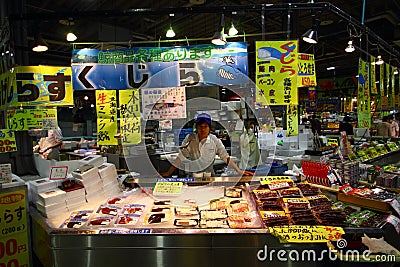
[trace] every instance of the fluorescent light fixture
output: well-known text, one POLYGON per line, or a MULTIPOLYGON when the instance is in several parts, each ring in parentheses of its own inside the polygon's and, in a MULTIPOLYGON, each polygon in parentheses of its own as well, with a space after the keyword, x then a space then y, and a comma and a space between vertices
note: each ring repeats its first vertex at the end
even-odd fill
POLYGON ((384 61, 381 56, 382 55, 378 55, 375 62, 376 65, 380 65, 384 63, 384 61))
POLYGON ((345 49, 346 52, 349 53, 354 52, 355 50, 354 45, 353 47, 353 42, 354 41, 350 40, 348 41, 348 45, 345 49))

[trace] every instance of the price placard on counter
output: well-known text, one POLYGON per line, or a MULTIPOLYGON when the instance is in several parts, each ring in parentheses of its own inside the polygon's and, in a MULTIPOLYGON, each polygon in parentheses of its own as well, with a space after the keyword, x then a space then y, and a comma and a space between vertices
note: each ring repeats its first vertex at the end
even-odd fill
POLYGON ((318 243, 330 241, 335 241, 341 239, 341 236, 345 233, 343 228, 334 226, 323 226, 293 225, 286 225, 288 226, 269 227, 269 232, 273 235, 279 238, 282 243, 318 243))
POLYGON ((262 185, 266 185, 270 188, 268 189, 275 190, 290 187, 290 183, 291 185, 293 182, 293 180, 288 176, 268 176, 266 177, 261 177, 260 180, 260 184, 262 185))
POLYGON ((27 218, 26 201, 26 190, 17 190, 3 193, 0 194, 0 229, 1 233, 0 242, 0 266, 29 266, 29 250, 27 218))
POLYGON ((65 180, 67 176, 68 172, 68 166, 52 166, 50 172, 50 180, 65 180))
POLYGON ((183 183, 181 182, 157 182, 153 192, 154 195, 176 195, 180 194, 182 189, 183 183))
POLYGON ((11 183, 12 179, 12 171, 11 164, 9 163, 5 164, 0 164, 0 184, 5 183, 11 183))

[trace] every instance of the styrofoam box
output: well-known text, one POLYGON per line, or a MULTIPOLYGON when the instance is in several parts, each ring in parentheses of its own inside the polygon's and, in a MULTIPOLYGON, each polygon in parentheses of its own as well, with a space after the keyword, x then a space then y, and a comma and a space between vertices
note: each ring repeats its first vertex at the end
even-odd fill
POLYGON ((78 178, 82 180, 96 178, 100 179, 100 176, 98 172, 98 168, 97 167, 83 166, 80 168, 84 170, 82 173, 79 173, 75 171, 72 172, 73 177, 78 178), (89 168, 90 169, 85 169, 85 168, 89 168))
POLYGON ((36 206, 38 210, 39 211, 45 214, 52 213, 59 213, 66 212, 67 210, 66 204, 64 200, 63 202, 51 204, 52 205, 43 205, 42 203, 38 202, 37 201, 36 206))
POLYGON ((37 202, 38 202, 46 206, 57 203, 65 202, 66 198, 66 192, 58 188, 56 188, 49 191, 44 192, 39 194, 37 202))
POLYGON ((79 197, 85 197, 85 190, 83 186, 82 188, 74 189, 76 190, 67 191, 66 194, 66 199, 69 199, 79 197))
POLYGON ((66 200, 66 206, 69 207, 75 206, 80 204, 81 205, 87 204, 86 203, 86 197, 84 194, 83 196, 72 198, 66 200))
POLYGON ((57 188, 57 183, 55 180, 51 180, 48 178, 42 178, 44 179, 40 179, 31 181, 28 182, 31 190, 35 191, 36 193, 40 193, 44 192, 57 188))
POLYGON ((91 165, 97 167, 103 164, 104 162, 104 161, 101 155, 97 155, 93 154, 92 155, 88 155, 88 156, 80 160, 79 160, 81 164, 86 165, 91 165))

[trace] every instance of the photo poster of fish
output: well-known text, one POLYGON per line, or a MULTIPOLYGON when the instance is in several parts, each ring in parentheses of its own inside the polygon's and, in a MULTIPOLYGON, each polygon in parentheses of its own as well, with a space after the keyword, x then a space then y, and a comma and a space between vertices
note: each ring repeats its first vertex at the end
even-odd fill
POLYGON ((143 116, 148 119, 155 120, 177 119, 186 118, 186 98, 185 87, 174 87, 170 88, 153 88, 151 89, 143 88, 141 93, 142 97, 142 104, 143 116))

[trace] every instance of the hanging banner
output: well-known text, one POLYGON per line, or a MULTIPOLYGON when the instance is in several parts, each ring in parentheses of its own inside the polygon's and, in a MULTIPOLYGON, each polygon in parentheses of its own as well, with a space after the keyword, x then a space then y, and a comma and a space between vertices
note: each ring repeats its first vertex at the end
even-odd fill
POLYGON ((375 110, 382 110, 382 94, 380 84, 380 67, 378 66, 374 63, 376 59, 374 56, 370 56, 370 63, 371 61, 370 67, 375 69, 374 70, 373 72, 371 70, 371 80, 370 78, 371 84, 371 91, 372 93, 373 84, 375 85, 376 89, 376 94, 374 98, 375 100, 375 110), (374 75, 372 78, 372 72, 374 75))
POLYGON ((17 107, 24 106, 56 106, 73 105, 73 93, 71 81, 71 67, 37 66, 21 66, 19 67, 15 67, 12 72, 8 72, 4 74, 0 75, 0 87, 1 93, 0 102, 0 108, 4 109, 9 106, 17 107))
POLYGON ((388 109, 394 109, 394 96, 392 83, 391 76, 391 66, 388 64, 384 63, 385 67, 386 81, 386 87, 388 103, 388 109))
POLYGON ((299 53, 298 56, 298 67, 297 86, 300 87, 315 87, 317 84, 316 79, 315 64, 314 55, 312 54, 307 54, 299 53))
POLYGON ((230 42, 223 46, 217 46, 210 44, 174 47, 144 47, 113 50, 80 49, 72 51, 72 62, 73 86, 74 90, 99 89, 155 88, 185 86, 224 85, 248 83, 247 43, 243 42, 230 42))
POLYGON ((390 78, 391 90, 393 97, 393 108, 395 109, 398 105, 398 101, 397 92, 395 86, 395 79, 394 70, 395 70, 394 66, 390 66, 390 78))
POLYGON ((297 74, 297 70, 298 66, 297 62, 298 40, 290 40, 288 41, 264 41, 256 42, 256 102, 262 105, 298 105, 297 74))
MULTIPOLYGON (((371 90, 371 94, 378 94, 378 90, 376 82, 376 65, 371 63, 369 63, 370 70, 369 77, 369 82, 371 90)), ((374 56, 370 56, 370 62, 375 62, 375 58, 374 56)))
POLYGON ((44 130, 57 129, 58 125, 57 120, 57 109, 8 109, 6 113, 7 115, 7 123, 8 129, 17 131, 35 129, 42 129, 44 130))
POLYGON ((308 88, 309 102, 309 109, 307 109, 307 110, 316 112, 315 111, 317 110, 317 92, 315 87, 310 87, 308 88))
POLYGON ((1 216, 0 225, 0 229, 2 234, 0 238, 1 249, 0 258, 0 266, 29 266, 29 254, 30 250, 29 248, 28 229, 27 204, 27 191, 22 189, 22 190, 7 191, 0 194, 0 212, 1 216))
POLYGON ((120 132, 122 136, 122 145, 133 144, 137 144, 141 142, 141 131, 140 108, 139 89, 131 89, 127 90, 118 90, 119 95, 120 121, 120 132))
POLYGON ((369 62, 363 61, 360 57, 359 61, 358 74, 359 75, 358 82, 358 124, 360 128, 371 128, 370 109, 370 100, 369 81, 368 77, 369 73, 369 62))
POLYGON ((17 151, 17 147, 15 137, 14 131, 9 129, 1 129, 0 132, 0 153, 4 153, 13 152, 17 151))
POLYGON ((385 85, 386 84, 385 73, 385 69, 383 64, 382 64, 380 65, 379 66, 379 73, 380 71, 379 80, 379 85, 381 97, 382 103, 382 109, 380 110, 387 110, 388 108, 388 104, 387 89, 385 85))
POLYGON ((296 105, 287 105, 287 113, 286 111, 287 117, 286 121, 287 123, 287 130, 286 135, 289 136, 297 136, 298 134, 298 126, 299 122, 298 113, 298 106, 296 105))
POLYGON ((172 88, 141 89, 142 95, 142 105, 143 117, 147 119, 157 120, 164 119, 177 119, 186 118, 186 102, 185 87, 176 87, 172 88))
POLYGON ((117 107, 116 90, 96 90, 96 101, 97 123, 97 141, 98 145, 118 145, 118 139, 116 138, 117 132, 117 107))

